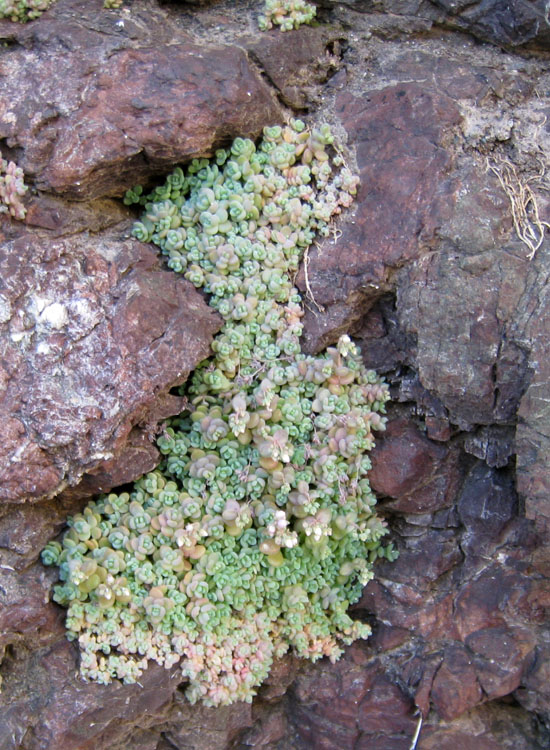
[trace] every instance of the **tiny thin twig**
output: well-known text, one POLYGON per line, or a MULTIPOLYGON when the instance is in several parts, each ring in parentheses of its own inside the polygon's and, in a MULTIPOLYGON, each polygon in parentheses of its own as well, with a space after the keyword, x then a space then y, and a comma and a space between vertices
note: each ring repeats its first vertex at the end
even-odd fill
POLYGON ((413 736, 411 744, 409 750, 415 750, 419 737, 422 725, 423 717, 421 711, 419 717, 414 736, 413 736))
POLYGON ((304 269, 305 281, 307 293, 310 299, 321 313, 325 312, 325 308, 321 305, 317 303, 310 286, 309 279, 308 271, 309 261, 309 247, 305 249, 304 258, 304 269))

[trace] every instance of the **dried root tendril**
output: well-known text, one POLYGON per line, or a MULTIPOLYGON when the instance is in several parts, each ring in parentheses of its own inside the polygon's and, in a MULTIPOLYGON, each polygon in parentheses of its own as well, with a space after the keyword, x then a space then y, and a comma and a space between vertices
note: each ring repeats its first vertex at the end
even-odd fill
MULTIPOLYGON (((550 225, 545 221, 541 221, 536 197, 531 187, 529 180, 521 180, 514 165, 508 159, 501 158, 493 163, 487 160, 487 169, 495 174, 510 203, 513 224, 517 236, 529 249, 528 259, 532 259, 544 241, 545 231, 550 225)), ((541 178, 543 173, 532 179, 537 180, 541 178)))

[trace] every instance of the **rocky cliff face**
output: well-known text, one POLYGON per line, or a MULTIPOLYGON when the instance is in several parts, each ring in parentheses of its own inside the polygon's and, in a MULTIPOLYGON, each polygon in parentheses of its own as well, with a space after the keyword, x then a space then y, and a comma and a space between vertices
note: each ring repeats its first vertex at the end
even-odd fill
POLYGON ((259 36, 254 23, 260 4, 253 1, 163 5, 137 0, 116 11, 101 10, 101 0, 59 0, 46 15, 25 26, 0 23, 0 146, 23 169, 30 187, 24 224, 2 215, 0 257, 0 407, 2 414, 0 484, 0 749, 5 750, 168 750, 291 749, 408 750, 422 721, 417 749, 532 750, 550 746, 549 646, 550 508, 549 246, 545 236, 549 217, 550 88, 549 29, 543 3, 365 2, 319 2, 319 26, 259 36), (393 389, 388 428, 374 452, 371 480, 401 557, 381 565, 355 608, 375 629, 371 640, 356 642, 338 663, 307 663, 288 657, 277 665, 255 702, 214 709, 187 705, 176 670, 149 667, 139 686, 85 684, 77 675, 78 652, 64 637, 63 610, 47 600, 54 575, 38 562, 38 553, 91 494, 128 482, 157 464, 154 436, 163 419, 182 410, 182 400, 170 393, 206 355, 221 321, 189 283, 167 270, 152 248, 129 238, 133 214, 117 199, 135 182, 153 183, 173 165, 214 150, 238 135, 253 136, 293 111, 328 120, 342 137, 362 179, 358 200, 332 236, 319 243, 297 280, 311 295, 304 336, 310 351, 319 351, 347 331, 360 342, 366 364, 384 374, 393 389))

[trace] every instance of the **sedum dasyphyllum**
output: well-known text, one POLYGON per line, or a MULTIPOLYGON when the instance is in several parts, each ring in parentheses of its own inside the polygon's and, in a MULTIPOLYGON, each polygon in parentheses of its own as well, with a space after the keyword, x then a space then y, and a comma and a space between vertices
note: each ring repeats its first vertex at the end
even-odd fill
POLYGON ((3 159, 0 152, 0 213, 8 213, 14 218, 18 220, 24 220, 26 213, 26 209, 21 199, 23 198, 28 189, 24 182, 24 177, 23 170, 17 166, 14 162, 3 159))
POLYGON ((274 661, 290 648, 301 657, 338 659, 344 645, 370 634, 368 625, 352 620, 346 611, 372 576, 372 565, 378 557, 394 558, 394 548, 382 544, 386 524, 374 513, 375 500, 367 480, 374 429, 383 429, 388 387, 363 364, 356 346, 345 336, 318 357, 301 352, 303 304, 292 280, 302 257, 317 235, 329 235, 333 217, 352 202, 358 184, 336 148, 328 125, 309 130, 298 119, 285 126, 266 127, 259 146, 241 137, 210 159, 194 159, 186 169, 178 168, 147 197, 139 186, 128 192, 126 203, 141 202, 145 212, 132 231, 139 240, 156 243, 168 259, 168 265, 210 295, 210 303, 225 321, 212 346, 214 355, 200 365, 182 389, 191 408, 168 422, 157 444, 164 458, 157 470, 136 481, 132 491, 100 497, 71 519, 62 543, 51 542, 42 553, 45 564, 58 564, 62 583, 55 588, 54 600, 66 607, 68 635, 80 643, 82 675, 105 684, 115 678, 134 683, 152 659, 168 668, 180 661, 189 700, 215 706, 252 698, 274 661))
MULTIPOLYGON (((56 0, 0 0, 0 19, 7 19, 16 22, 24 23, 36 19, 49 9, 56 0)), ((117 9, 122 5, 123 0, 104 0, 104 8, 117 9)))
POLYGON ((277 26, 283 31, 288 31, 297 28, 301 25, 311 23, 316 14, 316 6, 303 0, 265 0, 263 13, 258 20, 260 30, 265 31, 277 26))
MULTIPOLYGON (((277 26, 283 31, 292 30, 303 24, 311 23, 316 14, 316 7, 304 0, 265 0, 263 12, 258 19, 259 28, 264 31, 277 26)), ((36 19, 51 7, 55 0, 0 0, 0 19, 6 19, 16 22, 24 23, 36 19)), ((122 5, 124 0, 104 0, 104 8, 118 10, 122 5)))

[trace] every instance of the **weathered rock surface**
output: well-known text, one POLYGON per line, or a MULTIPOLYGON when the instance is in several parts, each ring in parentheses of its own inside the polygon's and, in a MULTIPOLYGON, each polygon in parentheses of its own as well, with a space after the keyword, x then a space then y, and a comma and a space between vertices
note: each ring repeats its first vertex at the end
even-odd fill
MULTIPOLYGON (((16 35, 22 45, 8 49, 2 56, 2 93, 0 97, 0 136, 17 155, 18 164, 38 188, 79 199, 121 195, 130 186, 167 171, 177 163, 205 154, 238 135, 256 137, 264 125, 280 120, 282 115, 270 90, 252 68, 244 51, 235 47, 197 45, 159 13, 142 10, 127 18, 127 12, 101 14, 99 1, 93 11, 84 11, 84 19, 65 14, 73 7, 63 0, 48 14, 16 35)), ((81 14, 82 4, 72 2, 81 14)))
POLYGON ((489 0, 489 2, 453 2, 449 0, 432 0, 437 7, 442 9, 445 14, 443 21, 455 28, 469 32, 480 38, 505 47, 514 47, 530 44, 547 48, 550 41, 550 27, 548 21, 547 8, 543 2, 526 2, 522 0, 515 0, 511 3, 500 0, 489 0))
POLYGON ((345 36, 340 28, 322 27, 306 27, 286 33, 285 54, 281 54, 281 42, 278 31, 274 30, 256 39, 246 46, 261 66, 266 75, 279 92, 284 103, 295 109, 307 109, 315 102, 319 90, 318 85, 327 81, 342 67, 341 54, 345 36))
MULTIPOLYGON (((64 640, 63 611, 46 599, 54 575, 34 562, 39 551, 86 493, 115 485, 153 465, 155 458, 148 431, 182 404, 168 393, 208 351, 208 340, 218 324, 194 290, 163 268, 149 249, 124 237, 126 212, 111 199, 71 205, 49 194, 31 198, 26 231, 6 222, 2 277, 5 387, 2 491, 11 502, 0 507, 1 750, 188 750, 306 750, 408 750, 422 718, 417 750, 541 750, 550 744, 549 640, 550 560, 548 386, 548 243, 533 251, 516 236, 510 202, 528 183, 543 221, 548 220, 549 74, 546 60, 505 54, 447 30, 456 27, 507 48, 547 44, 540 3, 352 2, 321 2, 320 18, 343 22, 343 29, 305 29, 250 40, 255 8, 220 2, 166 8, 137 0, 129 10, 100 14, 99 4, 61 0, 57 7, 29 27, 0 26, 16 43, 3 52, 1 65, 14 76, 2 132, 41 188, 75 197, 120 194, 123 184, 147 177, 234 134, 253 133, 278 110, 265 83, 235 47, 219 48, 224 35, 246 48, 288 105, 316 109, 348 138, 350 164, 356 156, 362 184, 354 210, 309 257, 307 280, 316 300, 306 318, 306 341, 315 351, 353 328, 369 365, 387 373, 393 396, 388 427, 373 454, 372 483, 401 557, 381 565, 353 612, 373 625, 372 639, 352 645, 337 664, 281 660, 253 703, 215 710, 188 706, 178 674, 151 666, 138 686, 86 684, 76 676, 77 650, 64 640), (24 59, 55 77, 28 99, 26 81, 17 89, 24 59), (51 494, 84 476, 81 483, 51 500, 12 504, 17 499, 51 494), (52 160, 66 148, 75 151, 76 162, 52 160), (197 122, 189 121, 200 92, 205 96, 197 122), (244 103, 250 85, 257 86, 253 109, 244 103), (66 102, 62 113, 44 107, 49 100, 66 102), (129 147, 120 133, 141 133, 129 147), (61 73, 71 59, 75 78, 61 73), (17 450, 28 459, 8 463, 17 450), (151 127, 156 113, 165 127, 151 127), (497 177, 508 175, 507 192, 497 177), (81 310, 90 308, 87 328, 81 310)), ((540 237, 531 202, 522 226, 540 237)))
POLYGON ((190 284, 160 266, 155 251, 137 242, 110 237, 49 240, 28 234, 2 245, 0 258, 2 326, 1 339, 2 429, 0 483, 2 500, 14 502, 55 495, 67 485, 75 485, 85 473, 96 472, 95 480, 90 477, 82 494, 109 488, 113 479, 124 482, 155 466, 158 454, 148 441, 131 432, 138 424, 140 431, 154 430, 159 419, 181 411, 181 400, 167 394, 172 387, 185 381, 191 369, 208 354, 211 337, 221 323, 190 284), (117 457, 115 475, 110 478, 108 462, 117 457))
MULTIPOLYGON (((525 296, 521 301, 518 318, 515 328, 520 342, 529 346, 530 352, 528 385, 521 399, 518 412, 519 419, 516 438, 517 454, 517 474, 518 490, 525 499, 527 517, 533 519, 547 539, 550 534, 550 508, 548 503, 550 480, 548 469, 550 462, 550 428, 548 418, 548 406, 550 398, 550 364, 548 360, 548 340, 550 327, 547 280, 548 256, 546 248, 536 260, 537 274, 532 270, 528 282, 533 285, 533 293, 525 296)), ((550 557, 541 550, 537 554, 538 565, 546 577, 550 574, 550 557)))
MULTIPOLYGON (((336 99, 336 107, 351 141, 356 145, 359 174, 361 179, 355 216, 342 227, 341 236, 310 253, 308 271, 310 289, 317 304, 327 309, 328 315, 319 316, 310 312, 306 338, 308 348, 317 351, 325 347, 354 324, 369 306, 391 287, 389 279, 391 270, 419 256, 423 244, 429 244, 441 219, 439 213, 447 211, 449 189, 443 179, 449 168, 450 156, 441 143, 446 131, 459 122, 458 110, 451 99, 413 84, 402 84, 359 96, 343 93, 336 99)), ((305 268, 299 278, 300 287, 305 288, 305 268)))
POLYGON ((68 750, 90 750, 100 746, 118 747, 121 741, 128 748, 134 734, 140 734, 134 728, 142 716, 155 715, 169 702, 178 684, 171 673, 161 668, 149 670, 141 685, 125 686, 119 683, 106 690, 93 683, 85 683, 74 673, 74 647, 66 641, 60 631, 57 641, 46 648, 40 648, 30 653, 18 653, 17 648, 12 652, 18 659, 6 658, 3 670, 5 676, 4 699, 0 740, 2 748, 17 748, 23 746, 33 750, 52 747, 62 747, 68 750), (31 693, 38 698, 31 704, 26 697, 31 693))
POLYGON ((401 0, 397 3, 387 0, 378 1, 368 0, 317 0, 320 6, 330 8, 336 4, 336 13, 340 15, 342 7, 349 8, 356 12, 372 14, 373 18, 368 21, 384 32, 408 29, 419 30, 419 21, 425 24, 460 30, 480 39, 508 49, 527 47, 547 49, 550 42, 550 27, 546 4, 540 0, 513 0, 509 2, 501 0, 401 0))

